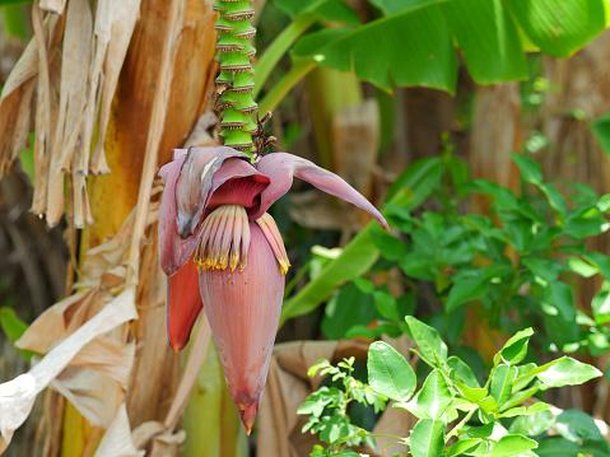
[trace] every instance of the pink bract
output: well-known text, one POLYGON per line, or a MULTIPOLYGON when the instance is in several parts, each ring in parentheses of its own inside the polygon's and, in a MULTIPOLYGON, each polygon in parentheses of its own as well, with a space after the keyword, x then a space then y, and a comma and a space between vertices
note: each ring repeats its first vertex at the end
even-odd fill
POLYGON ((267 211, 274 202, 288 192, 295 176, 323 191, 351 203, 368 212, 387 228, 387 223, 379 211, 364 197, 340 177, 303 158, 283 152, 267 154, 252 165, 245 154, 227 147, 209 147, 175 151, 173 160, 161 168, 160 173, 166 183, 161 202, 159 226, 160 262, 169 279, 167 324, 170 344, 177 351, 186 345, 197 315, 204 309, 220 354, 230 392, 240 412, 245 427, 249 434, 252 427, 266 380, 275 337, 278 327, 286 274, 290 264, 279 230, 267 211))

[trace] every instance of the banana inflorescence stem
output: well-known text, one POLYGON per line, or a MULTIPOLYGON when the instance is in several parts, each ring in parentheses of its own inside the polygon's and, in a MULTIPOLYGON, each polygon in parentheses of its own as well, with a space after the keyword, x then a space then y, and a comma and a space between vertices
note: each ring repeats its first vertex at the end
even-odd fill
POLYGON ((256 115, 259 107, 253 99, 254 79, 254 71, 252 61, 256 52, 253 40, 256 30, 252 24, 252 19, 255 13, 251 0, 216 0, 215 7, 219 14, 216 26, 218 34, 216 54, 220 69, 216 82, 219 95, 220 121, 220 134, 225 145, 254 155, 256 150, 253 140, 253 135, 257 128, 256 115))

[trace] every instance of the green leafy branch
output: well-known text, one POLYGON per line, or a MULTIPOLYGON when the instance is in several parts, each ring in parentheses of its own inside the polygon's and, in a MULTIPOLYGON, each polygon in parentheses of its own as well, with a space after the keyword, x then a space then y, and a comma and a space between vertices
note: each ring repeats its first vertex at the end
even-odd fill
MULTIPOLYGON (((407 411, 418 419, 410 434, 402 440, 413 457, 493 456, 532 455, 539 446, 556 446, 556 438, 547 434, 562 429, 556 425, 574 413, 560 411, 535 397, 550 389, 583 384, 602 375, 595 367, 566 356, 541 364, 525 363, 529 342, 534 330, 530 328, 520 331, 508 339, 493 359, 493 366, 485 382, 481 384, 470 366, 458 356, 449 355, 447 346, 435 329, 409 315, 405 321, 415 346, 413 351, 430 370, 418 390, 416 373, 404 357, 384 341, 374 342, 369 349, 367 367, 370 388, 379 395, 394 401, 393 406, 407 411)), ((347 390, 322 388, 310 395, 298 412, 312 415, 314 424, 322 424, 318 419, 327 406, 337 404, 347 390)), ((568 443, 592 446, 606 451, 610 450, 599 432, 590 431, 592 421, 583 413, 578 413, 586 417, 571 420, 585 424, 586 438, 564 426, 562 436, 568 443)), ((349 446, 351 441, 342 439, 342 432, 351 430, 342 415, 342 427, 334 429, 333 442, 341 442, 343 446, 349 446)), ((320 371, 331 376, 343 376, 341 369, 324 362, 320 371)), ((328 426, 322 425, 318 427, 306 426, 305 430, 317 433, 328 433, 328 426)), ((339 455, 331 453, 318 455, 339 455)))

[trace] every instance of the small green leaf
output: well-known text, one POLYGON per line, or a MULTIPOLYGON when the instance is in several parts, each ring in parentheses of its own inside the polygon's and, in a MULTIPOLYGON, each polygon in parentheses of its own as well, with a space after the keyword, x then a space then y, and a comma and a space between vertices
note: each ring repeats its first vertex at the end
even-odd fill
POLYGON ((516 377, 517 371, 516 367, 505 365, 499 365, 492 371, 490 388, 490 392, 497 402, 500 407, 506 402, 507 402, 511 395, 514 381, 516 377))
POLYGON ((407 249, 404 242, 379 227, 378 229, 373 231, 373 240, 380 251, 383 257, 391 261, 400 261, 407 253, 407 249))
POLYGON ((571 441, 581 444, 587 442, 604 441, 604 438, 591 416, 579 410, 565 410, 556 419, 558 432, 565 438, 571 441))
POLYGON ((599 143, 603 152, 610 155, 610 113, 607 113, 602 116, 594 120, 591 126, 593 132, 595 137, 599 143))
POLYGON ((401 322, 401 317, 399 314, 397 306, 397 300, 393 296, 383 290, 379 290, 374 292, 373 296, 375 307, 381 316, 393 322, 401 322))
POLYGON ((577 385, 585 383, 595 378, 602 376, 601 371, 594 367, 569 357, 564 356, 542 366, 537 369, 536 377, 543 383, 546 388, 556 388, 571 385, 577 385))
POLYGON ((555 424, 555 416, 551 411, 545 410, 547 411, 542 411, 529 415, 522 415, 514 420, 510 427, 510 432, 534 437, 544 433, 555 424))
POLYGON ((525 357, 527 355, 529 339, 534 333, 533 328, 527 328, 518 332, 510 338, 507 341, 502 348, 494 357, 494 364, 497 365, 502 362, 512 365, 519 364, 525 357))
POLYGON ((537 161, 525 155, 521 154, 513 154, 512 156, 513 160, 519 169, 523 180, 532 184, 536 185, 541 183, 543 179, 541 168, 537 161))
POLYGON ((543 303, 544 319, 545 327, 550 339, 558 345, 561 346, 577 341, 579 337, 579 329, 576 323, 576 309, 574 301, 574 294, 572 288, 564 282, 558 281, 552 281, 547 287, 545 299, 543 303))
POLYGON ((412 400, 408 403, 407 408, 410 412, 420 419, 425 418, 437 420, 442 418, 452 401, 452 396, 443 375, 437 370, 433 370, 426 379, 421 389, 412 400))
POLYGON ((447 448, 445 452, 445 457, 456 457, 466 455, 467 452, 473 449, 480 444, 482 440, 479 438, 464 438, 466 439, 461 439, 454 444, 447 448))
POLYGON ((430 365, 436 367, 441 366, 447 359, 448 350, 446 345, 442 340, 436 329, 425 324, 412 316, 406 316, 405 320, 409 329, 410 333, 418 348, 419 353, 423 360, 430 365))
POLYGON ((437 457, 441 455, 444 443, 444 424, 440 421, 425 419, 421 419, 414 427, 409 438, 409 444, 411 453, 413 457, 437 457))
POLYGON ((474 277, 461 279, 457 280, 449 293, 445 306, 445 310, 449 313, 456 310, 460 306, 467 303, 481 298, 485 291, 489 280, 489 278, 482 271, 474 277))
POLYGON ((10 342, 14 343, 23 335, 29 326, 18 317, 14 309, 7 307, 0 307, 0 327, 10 342))
POLYGON ((591 307, 595 321, 598 325, 607 325, 610 321, 610 282, 605 282, 601 289, 594 297, 591 303, 591 307))
POLYGON ((581 448, 579 445, 563 438, 559 437, 550 437, 552 438, 547 438, 540 441, 539 446, 536 450, 536 454, 541 457, 577 456, 581 448))
POLYGON ((525 436, 516 434, 508 434, 495 443, 490 451, 487 455, 490 457, 513 457, 523 455, 536 455, 530 453, 526 454, 527 452, 537 448, 538 444, 536 441, 525 436))
POLYGON ((405 358, 387 343, 379 341, 372 344, 369 348, 367 366, 369 383, 374 390, 382 394, 395 401, 406 401, 412 396, 416 386, 416 376, 413 370, 405 358))
POLYGON ((349 283, 342 287, 339 291, 327 304, 324 311, 324 316, 321 323, 321 329, 325 337, 329 339, 339 339, 344 338, 349 330, 355 326, 360 325, 367 325, 379 316, 373 305, 373 300, 371 296, 362 292, 354 283, 349 283))
POLYGON ((480 387, 477 379, 474 373, 469 365, 457 356, 452 356, 448 358, 447 362, 452 371, 451 376, 452 379, 460 381, 466 385, 475 388, 480 387))
POLYGON ((586 261, 582 257, 573 256, 568 259, 568 266, 570 270, 584 278, 589 278, 599 273, 599 271, 597 267, 586 261))

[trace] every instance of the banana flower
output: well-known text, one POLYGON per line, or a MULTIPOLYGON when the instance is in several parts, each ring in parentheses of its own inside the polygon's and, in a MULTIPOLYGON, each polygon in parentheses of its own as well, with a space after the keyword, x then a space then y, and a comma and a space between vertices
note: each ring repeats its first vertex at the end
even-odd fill
POLYGON ((294 176, 327 193, 342 199, 370 213, 386 228, 387 223, 379 211, 343 179, 305 159, 283 152, 271 153, 261 157, 254 163, 243 153, 228 147, 176 149, 173 160, 162 167, 159 173, 165 183, 161 201, 159 227, 160 263, 168 279, 167 327, 171 347, 177 351, 184 347, 199 313, 204 309, 218 349, 231 396, 237 406, 247 433, 251 431, 267 377, 272 350, 279 322, 286 275, 290 264, 282 238, 274 220, 267 212, 271 205, 290 189, 294 176))

